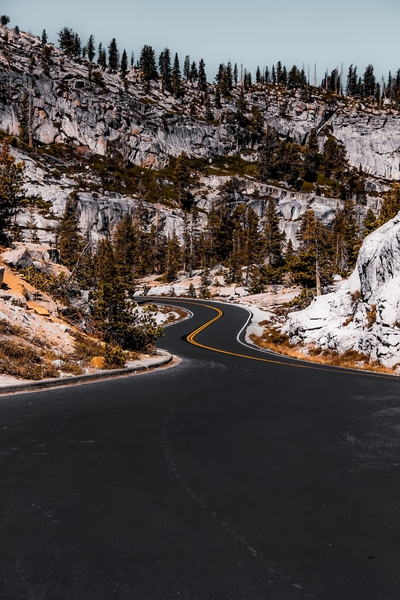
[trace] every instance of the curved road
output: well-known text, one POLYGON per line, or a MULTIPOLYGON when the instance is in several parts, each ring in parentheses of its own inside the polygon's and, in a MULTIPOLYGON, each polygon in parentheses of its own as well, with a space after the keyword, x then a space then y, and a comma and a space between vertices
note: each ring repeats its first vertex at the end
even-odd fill
POLYGON ((244 345, 235 338, 248 319, 247 312, 236 306, 212 305, 181 300, 168 300, 193 311, 194 317, 169 328, 160 345, 183 358, 179 367, 101 382, 0 398, 0 600, 52 600, 165 599, 290 600, 312 598, 319 600, 397 600, 400 596, 400 381, 396 378, 320 367, 271 355, 244 345), (193 343, 189 344, 185 337, 194 330, 193 343), (203 324, 218 319, 203 329, 203 324))

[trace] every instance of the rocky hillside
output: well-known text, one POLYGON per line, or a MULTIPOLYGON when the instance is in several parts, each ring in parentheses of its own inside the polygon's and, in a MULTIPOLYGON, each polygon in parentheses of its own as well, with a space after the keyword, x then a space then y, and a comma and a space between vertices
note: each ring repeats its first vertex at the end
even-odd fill
MULTIPOLYGON (((399 175, 400 117, 387 107, 379 110, 375 107, 362 106, 347 98, 327 96, 320 91, 282 91, 273 86, 254 85, 246 94, 248 128, 240 127, 236 117, 240 100, 239 86, 235 87, 229 96, 221 98, 221 108, 216 108, 214 85, 208 84, 206 93, 210 101, 207 109, 196 83, 182 82, 184 94, 179 99, 163 90, 159 81, 141 82, 140 72, 134 67, 123 80, 120 74, 91 64, 86 59, 69 57, 51 44, 44 45, 37 36, 0 27, 0 128, 9 136, 20 136, 22 127, 30 143, 13 150, 16 157, 26 164, 26 196, 31 200, 27 210, 19 216, 24 241, 54 243, 54 228, 65 207, 66 198, 74 191, 79 197, 81 231, 90 231, 94 240, 111 231, 126 213, 134 214, 140 200, 149 214, 149 227, 157 220, 164 233, 182 236, 183 215, 172 198, 173 188, 168 165, 183 151, 194 160, 201 160, 201 176, 190 185, 195 204, 206 211, 221 199, 221 187, 234 175, 238 185, 230 195, 225 193, 224 200, 233 207, 245 201, 263 218, 268 194, 275 199, 283 230, 296 247, 299 217, 310 207, 320 220, 329 225, 340 202, 320 194, 294 191, 282 182, 261 183, 256 180, 254 162, 257 158, 264 125, 270 124, 282 135, 304 144, 311 129, 317 128, 321 148, 327 134, 332 134, 345 145, 350 163, 372 176, 366 181, 367 205, 359 209, 363 215, 369 207, 377 211, 390 180, 399 175), (151 180, 160 188, 155 194, 141 188, 141 179, 148 180, 149 169, 160 173, 151 180), (262 123, 254 124, 255 114, 261 115, 262 123)), ((204 220, 200 211, 199 228, 204 220)))
MULTIPOLYGON (((229 97, 221 97, 221 107, 216 109, 214 85, 208 84, 209 109, 200 100, 197 85, 183 81, 184 95, 180 99, 164 91, 159 81, 140 83, 140 72, 133 67, 123 81, 120 74, 93 66, 85 59, 72 59, 51 44, 44 46, 38 37, 0 27, 0 128, 12 135, 18 135, 21 123, 21 105, 26 97, 33 139, 44 144, 59 142, 73 143, 82 153, 106 154, 116 149, 129 161, 136 165, 160 169, 167 165, 171 156, 177 156, 184 150, 189 156, 210 158, 248 152, 257 152, 262 127, 240 128, 235 120, 240 94, 240 86, 235 87, 229 97)), ((246 94, 247 116, 252 119, 256 108, 260 111, 263 123, 272 125, 282 135, 303 143, 312 128, 317 128, 322 144, 327 134, 331 134, 344 144, 351 164, 376 177, 396 180, 400 174, 400 117, 388 104, 382 108, 360 104, 352 99, 325 94, 315 89, 288 92, 256 83, 246 94)))

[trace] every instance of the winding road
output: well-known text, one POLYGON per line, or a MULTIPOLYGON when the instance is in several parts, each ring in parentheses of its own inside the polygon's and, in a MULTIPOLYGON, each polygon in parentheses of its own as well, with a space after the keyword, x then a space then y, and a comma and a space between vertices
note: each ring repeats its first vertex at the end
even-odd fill
POLYGON ((185 300, 167 300, 193 312, 193 317, 169 328, 160 346, 183 358, 178 366, 145 374, 68 387, 0 397, 0 600, 186 599, 191 600, 299 600, 309 598, 320 600, 397 600, 400 596, 400 379, 392 377, 325 367, 279 357, 249 346, 243 340, 248 313, 240 307, 185 300))

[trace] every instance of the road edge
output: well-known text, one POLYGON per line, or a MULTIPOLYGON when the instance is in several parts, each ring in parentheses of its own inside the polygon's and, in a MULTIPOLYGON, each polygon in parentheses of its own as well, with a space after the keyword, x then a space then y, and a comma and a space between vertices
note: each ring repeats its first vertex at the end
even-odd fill
POLYGON ((76 384, 90 383, 90 382, 131 375, 140 372, 148 371, 168 365, 173 362, 176 357, 172 354, 164 350, 158 349, 159 357, 151 359, 151 363, 147 358, 146 364, 132 366, 121 369, 117 369, 65 378, 50 379, 18 384, 10 386, 6 386, 0 389, 0 396, 2 396, 17 392, 33 391, 52 388, 65 387, 76 384))

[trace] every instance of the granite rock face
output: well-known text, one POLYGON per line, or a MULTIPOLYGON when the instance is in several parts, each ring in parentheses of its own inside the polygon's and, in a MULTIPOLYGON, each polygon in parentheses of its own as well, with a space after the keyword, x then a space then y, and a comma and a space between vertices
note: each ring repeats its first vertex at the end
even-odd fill
POLYGON ((369 355, 383 364, 390 366, 400 363, 400 212, 396 217, 375 231, 366 238, 359 253, 356 268, 350 278, 337 292, 316 298, 307 309, 290 314, 287 329, 293 343, 303 342, 310 343, 322 348, 329 348, 340 353, 353 349, 369 355))

